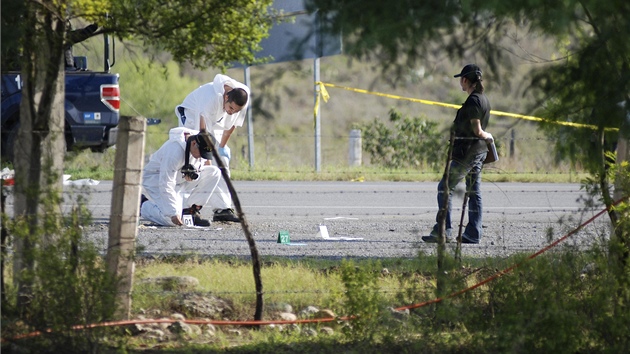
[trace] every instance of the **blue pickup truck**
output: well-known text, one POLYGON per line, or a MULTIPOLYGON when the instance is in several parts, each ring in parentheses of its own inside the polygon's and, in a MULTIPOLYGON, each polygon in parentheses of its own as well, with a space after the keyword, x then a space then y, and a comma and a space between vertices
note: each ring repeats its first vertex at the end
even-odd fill
MULTIPOLYGON (((66 72, 65 115, 65 141, 68 149, 83 148, 90 148, 94 151, 102 151, 116 143, 117 127, 119 119, 120 93, 117 74, 101 73, 77 71, 78 72, 66 72)), ((21 91, 21 82, 20 73, 14 72, 2 73, 2 92, 1 111, 2 131, 1 136, 3 156, 11 161, 13 154, 13 146, 19 126, 21 91)))
MULTIPOLYGON (((110 73, 110 67, 107 55, 109 51, 106 39, 106 56, 104 72, 95 72, 87 70, 87 62, 83 56, 74 58, 79 64, 67 69, 65 73, 65 139, 68 150, 89 148, 93 151, 101 152, 116 143, 120 103, 119 75, 110 73)), ((3 159, 11 161, 13 156, 13 146, 18 132, 20 117, 20 103, 22 96, 22 83, 20 72, 2 72, 1 79, 1 149, 3 159)))

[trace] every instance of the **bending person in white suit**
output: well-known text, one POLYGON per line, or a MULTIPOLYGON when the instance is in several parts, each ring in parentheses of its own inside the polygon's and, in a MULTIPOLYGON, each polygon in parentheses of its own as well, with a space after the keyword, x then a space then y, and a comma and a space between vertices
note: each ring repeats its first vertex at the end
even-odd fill
MULTIPOLYGON (((229 175, 229 162, 231 158, 230 150, 227 144, 235 128, 243 125, 249 101, 250 92, 247 86, 225 75, 217 74, 212 82, 203 85, 191 92, 175 110, 180 126, 187 127, 191 129, 204 129, 215 134, 217 138, 217 150, 223 161, 229 175)), ((232 200, 226 183, 221 176, 220 182, 211 198, 210 204, 214 210, 213 221, 240 222, 238 218, 234 213, 232 206, 232 200)))

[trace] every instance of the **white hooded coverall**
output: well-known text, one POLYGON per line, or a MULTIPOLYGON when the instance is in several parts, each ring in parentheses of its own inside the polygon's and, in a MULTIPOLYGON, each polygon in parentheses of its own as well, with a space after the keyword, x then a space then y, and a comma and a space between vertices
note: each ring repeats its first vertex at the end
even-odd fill
POLYGON ((181 127, 171 129, 169 133, 169 140, 151 156, 143 171, 143 194, 149 199, 142 204, 141 211, 141 217, 164 226, 175 226, 170 217, 177 215, 181 216, 183 208, 187 208, 193 205, 205 206, 209 200, 220 179, 220 171, 216 166, 204 165, 205 159, 196 159, 190 155, 189 161, 197 170, 199 175, 198 179, 189 182, 184 179, 180 170, 185 162, 185 151, 186 145, 185 134, 196 135, 197 131, 181 127))

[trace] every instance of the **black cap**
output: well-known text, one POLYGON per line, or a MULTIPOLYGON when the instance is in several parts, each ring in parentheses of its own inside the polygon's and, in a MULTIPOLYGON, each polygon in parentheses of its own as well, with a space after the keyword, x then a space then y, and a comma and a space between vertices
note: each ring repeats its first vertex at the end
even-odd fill
POLYGON ((194 137, 197 144, 198 145, 201 157, 207 160, 208 160, 212 158, 212 152, 213 146, 209 145, 214 140, 210 135, 206 134, 204 134, 208 137, 206 139, 202 134, 198 134, 194 136, 194 137))
POLYGON ((482 72, 480 68, 475 64, 467 64, 467 65, 463 67, 462 71, 458 74, 453 76, 456 78, 459 77, 468 77, 472 75, 470 74, 476 74, 474 75, 480 77, 482 76, 482 72))

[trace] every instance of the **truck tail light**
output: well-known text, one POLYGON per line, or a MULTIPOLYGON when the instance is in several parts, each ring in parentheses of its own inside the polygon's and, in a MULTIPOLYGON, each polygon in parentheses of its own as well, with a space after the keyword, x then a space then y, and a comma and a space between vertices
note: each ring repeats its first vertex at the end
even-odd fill
POLYGON ((101 101, 109 108, 114 111, 118 111, 120 107, 120 92, 119 85, 115 84, 109 84, 105 85, 101 85, 100 92, 101 97, 101 101))

